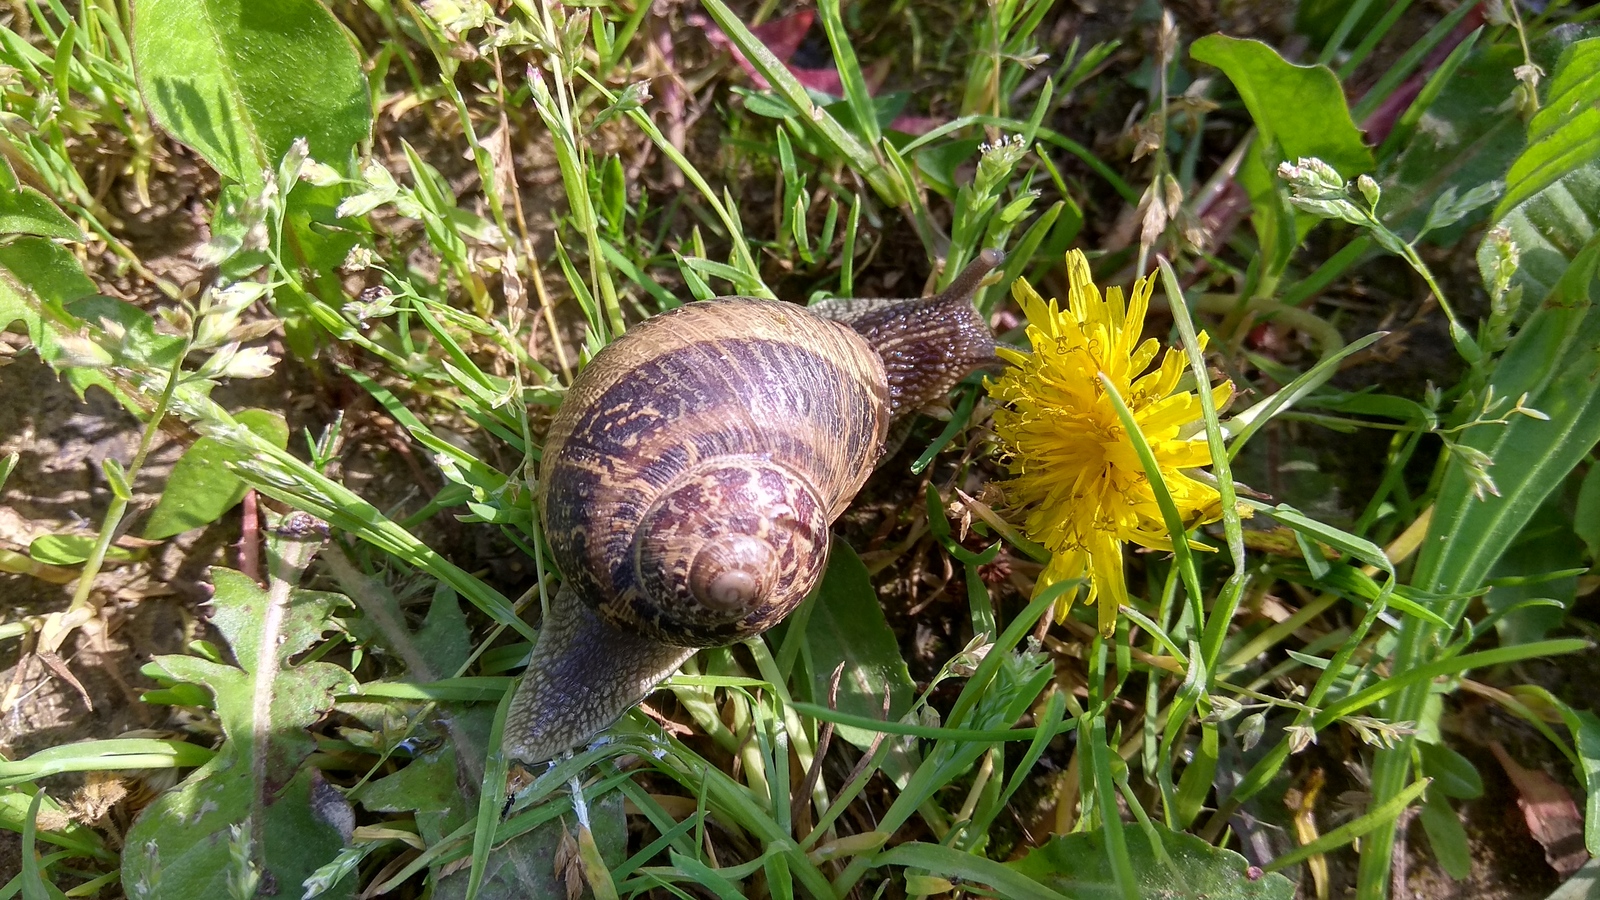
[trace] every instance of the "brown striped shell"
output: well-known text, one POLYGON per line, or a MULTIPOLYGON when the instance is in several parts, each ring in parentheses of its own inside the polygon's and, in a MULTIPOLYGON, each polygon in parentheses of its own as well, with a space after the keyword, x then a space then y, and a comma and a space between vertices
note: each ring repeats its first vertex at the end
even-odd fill
POLYGON ((600 351, 574 382, 552 424, 541 460, 538 499, 548 540, 564 581, 548 602, 538 640, 507 714, 502 749, 509 758, 535 764, 581 744, 622 716, 700 647, 731 642, 771 627, 805 598, 827 565, 830 524, 842 513, 880 458, 890 425, 941 399, 965 374, 995 359, 993 336, 972 303, 973 292, 1004 256, 985 250, 939 295, 927 298, 829 301, 807 309, 773 301, 729 297, 694 303, 645 321, 600 351))
POLYGON ((723 645, 760 632, 780 620, 812 590, 826 565, 830 523, 843 511, 872 470, 886 436, 890 413, 888 382, 882 359, 854 330, 791 305, 745 298, 723 298, 682 306, 638 325, 600 352, 566 399, 552 425, 541 465, 540 503, 554 559, 581 599, 614 626, 636 629, 676 647, 723 645))

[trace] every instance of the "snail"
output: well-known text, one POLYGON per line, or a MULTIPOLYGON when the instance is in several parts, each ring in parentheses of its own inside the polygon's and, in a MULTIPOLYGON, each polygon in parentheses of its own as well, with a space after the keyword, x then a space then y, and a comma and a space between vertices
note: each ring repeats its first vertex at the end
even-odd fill
POLYGON ((550 606, 504 727, 506 757, 533 765, 586 742, 633 707, 700 648, 727 645, 770 629, 811 593, 826 567, 832 522, 844 511, 880 459, 890 426, 943 397, 963 376, 995 358, 993 335, 971 302, 981 280, 1004 260, 1000 250, 985 250, 940 295, 910 300, 832 300, 807 308, 775 301, 730 297, 691 303, 646 320, 600 350, 572 384, 551 425, 541 460, 536 496, 551 554, 564 579, 550 606))

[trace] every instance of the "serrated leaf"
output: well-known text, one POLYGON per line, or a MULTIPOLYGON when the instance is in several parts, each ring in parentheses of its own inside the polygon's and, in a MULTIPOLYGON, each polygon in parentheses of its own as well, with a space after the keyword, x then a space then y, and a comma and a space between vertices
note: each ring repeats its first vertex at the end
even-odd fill
MULTIPOLYGON (((1153 822, 1151 827, 1171 860, 1170 867, 1153 849, 1145 829, 1129 823, 1120 826, 1141 896, 1172 900, 1292 900, 1295 885, 1279 873, 1269 873, 1251 880, 1248 861, 1236 852, 1215 847, 1193 835, 1171 831, 1153 822)), ((1122 900, 1115 882, 1103 832, 1098 829, 1053 838, 1009 867, 1075 900, 1122 900)))
MULTIPOLYGON (((836 543, 832 550, 826 572, 814 598, 815 607, 807 623, 806 638, 812 670, 812 695, 819 704, 827 704, 832 674, 841 662, 845 664, 837 695, 837 708, 843 712, 882 720, 885 689, 890 693, 889 720, 896 720, 908 710, 916 691, 897 641, 884 616, 866 567, 850 547, 836 543)), ((837 735, 862 748, 871 745, 877 733, 839 725, 837 735)))
MULTIPOLYGON (((555 861, 563 830, 576 831, 575 819, 561 817, 546 822, 504 844, 496 845, 486 862, 476 900, 569 900, 565 880, 557 878, 555 861)), ((590 828, 607 867, 618 867, 624 860, 627 847, 627 833, 623 794, 613 791, 589 804, 590 828)), ((436 900, 466 900, 469 870, 461 868, 441 878, 432 897, 436 900)))
POLYGON ((464 615, 461 610, 455 592, 442 584, 435 593, 422 626, 416 634, 416 644, 437 678, 454 677, 468 658, 472 649, 471 634, 464 615))
MULTIPOLYGON (((237 667, 189 656, 161 656, 152 661, 165 678, 202 685, 212 692, 225 740, 216 757, 147 807, 127 835, 127 845, 139 850, 123 854, 122 881, 130 897, 140 900, 228 896, 226 878, 231 866, 229 842, 217 839, 237 825, 253 838, 253 859, 280 887, 297 885, 340 851, 345 841, 339 829, 313 812, 312 793, 328 790, 303 763, 316 746, 309 730, 333 705, 335 694, 353 689, 354 677, 336 665, 319 661, 291 665, 289 661, 315 644, 329 627, 333 608, 348 602, 338 594, 293 590, 275 611, 270 595, 241 573, 214 568, 213 623, 229 642, 237 667)), ((346 882, 323 896, 350 897, 353 887, 346 882)))
MULTIPOLYGON (((141 536, 149 540, 161 540, 214 522, 241 500, 246 492, 246 485, 232 473, 228 464, 241 458, 241 453, 210 438, 201 437, 185 451, 173 467, 159 501, 146 524, 141 536)), ((234 414, 235 419, 252 432, 281 448, 287 446, 288 426, 281 414, 267 410, 247 409, 234 414)))
MULTIPOLYGON (((478 798, 463 791, 463 785, 476 785, 458 757, 455 739, 459 736, 474 748, 488 745, 494 710, 481 706, 460 711, 452 709, 444 714, 453 717, 448 737, 433 751, 421 754, 397 772, 373 782, 362 795, 361 805, 375 812, 414 812, 418 834, 431 848, 478 814, 478 798)), ((553 863, 562 830, 575 826, 571 816, 551 820, 497 847, 486 865, 484 880, 477 895, 480 900, 566 900, 564 874, 553 863)), ((611 793, 590 805, 590 822, 601 850, 612 866, 619 864, 628 843, 620 793, 611 793)), ((432 868, 435 898, 464 898, 469 872, 445 857, 432 868)))
MULTIPOLYGON (((418 832, 430 846, 470 820, 476 814, 477 800, 464 795, 460 787, 463 782, 454 743, 446 740, 433 751, 419 755, 397 772, 374 781, 361 796, 361 805, 374 812, 411 812, 415 814, 418 832)), ((472 708, 457 716, 457 726, 476 738, 477 746, 484 746, 489 730, 490 709, 472 708)))
POLYGON ((312 158, 340 166, 370 133, 371 113, 366 80, 354 41, 341 24, 317 0, 139 0, 134 4, 133 49, 141 95, 156 120, 228 178, 258 189, 263 183, 263 171, 275 168, 297 137, 306 137, 312 158))

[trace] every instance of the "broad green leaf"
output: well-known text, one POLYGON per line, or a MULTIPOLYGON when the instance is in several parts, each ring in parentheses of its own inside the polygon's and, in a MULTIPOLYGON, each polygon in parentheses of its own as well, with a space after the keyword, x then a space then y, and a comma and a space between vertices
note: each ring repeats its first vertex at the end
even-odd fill
POLYGON ((86 276, 77 260, 66 247, 40 237, 26 237, 0 245, 0 330, 18 321, 24 322, 30 340, 47 363, 53 361, 54 335, 59 333, 62 320, 69 319, 64 310, 65 303, 94 294, 95 286, 86 276), (59 327, 45 329, 46 322, 59 327))
POLYGON ((1583 568, 1583 545, 1574 533, 1564 497, 1558 492, 1545 501, 1490 571, 1491 578, 1528 577, 1530 582, 1496 585, 1484 596, 1484 604, 1491 613, 1505 612, 1495 625, 1503 645, 1543 640, 1550 630, 1560 627, 1577 594, 1577 576, 1573 575, 1553 579, 1537 577, 1549 573, 1583 568), (1559 605, 1518 605, 1534 599, 1554 600, 1559 605))
POLYGON ((1419 743, 1423 774, 1435 780, 1429 791, 1438 791, 1449 797, 1461 799, 1471 799, 1483 795, 1483 785, 1481 777, 1469 759, 1442 744, 1419 743))
MULTIPOLYGON (((806 638, 812 673, 812 696, 820 705, 828 702, 832 673, 844 662, 837 698, 837 710, 878 720, 884 719, 883 703, 886 687, 890 696, 889 720, 896 720, 908 710, 916 692, 896 639, 885 618, 865 566, 850 547, 835 543, 807 625, 806 638)), ((871 745, 876 733, 848 726, 837 727, 839 736, 862 748, 871 745)))
MULTIPOLYGON (((1492 461, 1489 471, 1501 495, 1477 498, 1461 460, 1450 460, 1438 494, 1427 540, 1423 544, 1413 581, 1417 587, 1443 594, 1476 588, 1546 498, 1600 439, 1600 310, 1595 307, 1600 240, 1593 240, 1571 265, 1562 280, 1520 330, 1500 360, 1491 381, 1497 397, 1516 398, 1528 394, 1527 405, 1542 412, 1549 420, 1514 415, 1506 426, 1479 426, 1464 433, 1462 442, 1487 454, 1492 461)), ((1445 619, 1456 620, 1465 601, 1456 601, 1445 619)))
MULTIPOLYGON (((1289 900, 1294 897, 1294 884, 1281 874, 1273 873, 1251 879, 1248 862, 1236 852, 1216 847, 1191 834, 1174 832, 1152 822, 1153 833, 1160 841, 1170 864, 1150 846, 1151 833, 1135 824, 1121 824, 1123 837, 1140 889, 1139 896, 1168 898, 1172 900, 1289 900)), ((1053 838, 1009 867, 1075 900, 1122 900, 1114 884, 1104 836, 1098 829, 1053 838)))
MULTIPOLYGON (((1556 285, 1568 267, 1600 227, 1600 153, 1595 146, 1600 134, 1583 134, 1600 127, 1600 86, 1593 77, 1596 38, 1572 41, 1582 30, 1556 29, 1534 44, 1535 60, 1553 71, 1544 106, 1530 124, 1525 136, 1518 128, 1518 149, 1526 148, 1506 176, 1507 190, 1492 220, 1507 231, 1520 250, 1520 264, 1511 283, 1523 289, 1521 312, 1528 315, 1556 285)), ((1493 97, 1503 97, 1515 82, 1511 70, 1523 60, 1517 47, 1504 47, 1498 62, 1501 73, 1493 97)), ((1496 255, 1493 235, 1486 235, 1478 251, 1479 266, 1488 285, 1496 255)), ((1515 117, 1499 116, 1496 123, 1515 123, 1515 117)), ((1482 175, 1483 179, 1501 177, 1497 171, 1482 175)), ((1486 120, 1481 109, 1478 128, 1486 120)), ((1485 103, 1500 102, 1486 97, 1485 103)))
POLYGON ((87 238, 74 221, 61 211, 51 199, 32 187, 20 183, 7 160, 0 156, 0 234, 25 234, 78 242, 87 238))
MULTIPOLYGON (((225 740, 216 757, 147 807, 127 835, 127 846, 141 849, 123 856, 122 879, 132 895, 147 900, 230 896, 226 878, 233 867, 229 837, 235 827, 252 840, 252 859, 282 892, 297 895, 300 882, 342 850, 346 835, 315 811, 345 801, 303 762, 316 747, 309 729, 332 708, 336 694, 354 688, 354 677, 336 665, 319 661, 290 663, 326 633, 334 607, 348 603, 341 595, 295 589, 276 602, 243 573, 214 568, 213 623, 230 645, 238 667, 190 656, 161 656, 152 661, 164 678, 201 684, 212 692, 225 740)), ((322 896, 338 898, 352 896, 349 879, 322 896)))
POLYGON ((419 650, 438 677, 450 677, 460 670, 471 654, 473 644, 469 627, 459 605, 456 594, 446 586, 440 585, 435 592, 423 623, 416 636, 419 650))
MULTIPOLYGON (((444 731, 435 725, 431 737, 439 742, 436 748, 414 758, 397 772, 372 782, 361 795, 361 805, 374 812, 414 812, 418 833, 430 847, 473 818, 477 808, 477 797, 468 797, 461 791, 464 775, 460 768, 455 744, 444 731)), ((460 711, 453 708, 446 714, 454 717, 454 727, 481 746, 486 746, 492 710, 479 707, 460 711)))
POLYGON ((1591 563, 1600 560, 1600 466, 1591 466, 1585 474, 1578 493, 1573 521, 1574 532, 1585 542, 1591 563))
POLYGON ((1421 807, 1420 818, 1431 849, 1441 868, 1453 879, 1462 880, 1470 876, 1472 856, 1468 837, 1456 811, 1445 797, 1430 790, 1428 798, 1421 807))
POLYGON ((1495 213, 1498 218, 1575 169, 1600 159, 1600 73, 1600 38, 1590 38, 1573 43, 1563 51, 1553 71, 1545 100, 1528 125, 1527 145, 1506 174, 1507 191, 1495 213))
MULTIPOLYGON (((28 554, 35 561, 46 565, 63 566, 74 566, 83 563, 89 556, 97 540, 97 536, 93 534, 47 534, 34 539, 30 544, 28 554)), ((126 562, 139 558, 140 554, 122 547, 110 545, 104 555, 107 560, 126 562)))
MULTIPOLYGON (((461 785, 476 783, 458 755, 455 740, 460 737, 477 749, 489 745, 492 709, 480 707, 463 711, 451 707, 444 714, 452 718, 449 731, 439 727, 431 737, 439 741, 438 748, 415 757, 399 771, 373 782, 362 794, 361 805, 374 812, 413 812, 419 834, 431 849, 473 821, 479 808, 479 797, 463 792, 461 785)), ((576 827, 572 816, 557 817, 497 846, 489 856, 477 898, 481 900, 566 900, 564 874, 553 864, 563 831, 576 827)), ((603 855, 613 867, 621 863, 628 843, 622 793, 611 792, 589 806, 590 826, 603 855)), ((429 867, 435 898, 465 898, 469 872, 443 854, 429 867)))
MULTIPOLYGON (((216 521, 243 498, 247 486, 228 469, 228 464, 242 457, 238 450, 224 446, 211 438, 201 437, 188 448, 173 467, 159 501, 144 528, 143 537, 149 540, 160 540, 216 521)), ((281 448, 287 446, 288 426, 280 413, 248 408, 235 414, 235 419, 251 431, 281 448)))
POLYGON ((1352 119, 1337 77, 1325 66, 1298 66, 1285 61, 1274 49, 1259 41, 1238 39, 1215 33, 1195 40, 1190 51, 1193 58, 1221 69, 1235 87, 1260 132, 1260 141, 1279 147, 1281 158, 1290 160, 1312 156, 1325 160, 1347 178, 1372 170, 1374 161, 1352 119))
MULTIPOLYGON (((139 370, 169 370, 186 344, 182 337, 158 333, 152 316, 133 304, 119 299, 94 295, 75 300, 66 305, 66 312, 76 321, 89 324, 89 333, 101 333, 101 344, 111 353, 111 363, 139 370)), ((63 358, 58 358, 59 350, 48 338, 40 351, 42 357, 59 369, 64 369, 66 379, 81 398, 90 387, 97 386, 105 390, 136 415, 143 415, 144 409, 136 399, 129 396, 98 369, 72 366, 63 358)))
MULTIPOLYGON (((1595 305, 1600 239, 1591 239, 1532 313, 1499 360, 1490 381, 1498 397, 1515 398, 1528 394, 1527 405, 1549 417, 1543 420, 1514 415, 1508 425, 1471 428, 1462 441, 1488 456, 1499 496, 1475 497, 1467 470, 1458 455, 1447 462, 1428 531, 1411 579, 1415 587, 1442 594, 1459 594, 1476 588, 1550 493, 1559 485, 1600 440, 1600 309, 1595 305)), ((1409 779, 1412 740, 1402 739, 1397 747, 1378 751, 1371 774, 1374 802, 1383 803, 1402 794, 1409 779)), ((1425 671, 1439 641, 1435 626, 1410 618, 1403 623, 1393 660, 1396 671, 1425 671)), ((1376 829, 1369 838, 1358 878, 1366 891, 1386 883, 1395 830, 1393 822, 1376 829)), ((1430 693, 1426 684, 1409 684, 1384 707, 1390 721, 1417 720, 1430 693)), ((1456 623, 1465 611, 1467 599, 1452 599, 1438 609, 1447 622, 1456 623)))
POLYGON ((1574 749, 1578 757, 1577 771, 1586 790, 1585 815, 1585 846, 1591 855, 1600 855, 1600 719, 1590 710, 1574 710, 1565 718, 1572 733, 1574 749))
POLYGON ((141 95, 156 120, 228 178, 257 189, 263 184, 263 171, 275 168, 297 137, 306 137, 312 157, 340 167, 370 132, 371 114, 367 85, 354 41, 341 24, 316 0, 137 0, 134 4, 133 49, 141 95))
MULTIPOLYGON (((1520 251, 1519 266, 1510 284, 1523 287, 1521 312, 1530 315, 1541 299, 1552 291, 1572 262, 1600 229, 1600 164, 1591 163, 1575 169, 1509 211, 1497 224, 1508 232, 1520 251)), ((1494 257, 1493 236, 1486 236, 1478 251, 1479 268, 1488 282, 1494 257)))

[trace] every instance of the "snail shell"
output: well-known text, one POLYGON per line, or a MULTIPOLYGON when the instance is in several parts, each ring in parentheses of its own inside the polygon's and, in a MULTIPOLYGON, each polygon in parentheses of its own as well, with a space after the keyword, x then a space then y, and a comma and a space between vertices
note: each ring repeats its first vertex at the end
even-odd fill
POLYGON ((728 644, 760 633, 775 624, 810 594, 826 568, 831 524, 846 508, 879 460, 891 423, 945 395, 958 379, 994 357, 994 339, 969 300, 978 283, 1003 257, 986 250, 944 294, 903 301, 834 300, 811 308, 734 296, 689 304, 642 322, 599 352, 571 386, 544 445, 537 496, 551 553, 565 580, 550 604, 535 652, 507 717, 504 751, 521 762, 540 762, 585 741, 620 717, 698 648, 728 644))
POLYGON ((862 337, 846 327, 785 304, 740 298, 725 298, 684 306, 644 322, 599 353, 556 415, 545 447, 539 499, 554 560, 579 593, 613 626, 635 628, 677 646, 702 647, 729 643, 770 628, 811 591, 824 567, 829 528, 869 475, 887 432, 890 408, 884 365, 862 337))

